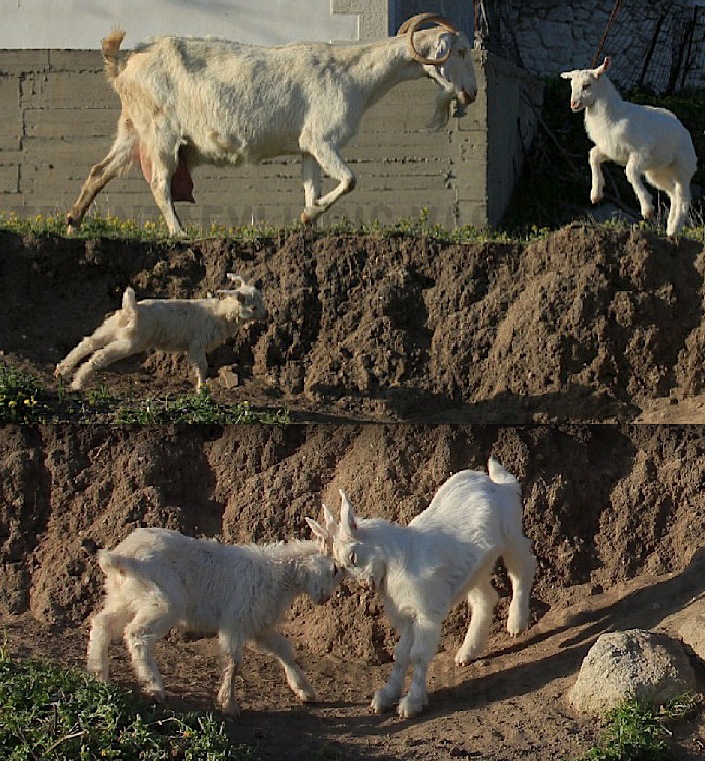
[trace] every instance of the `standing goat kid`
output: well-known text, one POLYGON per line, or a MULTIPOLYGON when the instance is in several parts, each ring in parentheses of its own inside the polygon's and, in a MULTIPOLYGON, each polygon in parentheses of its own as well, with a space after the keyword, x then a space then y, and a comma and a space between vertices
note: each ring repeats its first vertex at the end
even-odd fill
POLYGON ((318 605, 327 601, 342 578, 342 572, 331 559, 321 555, 314 541, 294 541, 261 546, 224 545, 212 540, 195 539, 170 530, 155 528, 138 528, 111 551, 99 550, 97 559, 105 575, 106 596, 102 610, 93 617, 87 655, 87 670, 106 683, 109 678, 109 644, 123 635, 137 677, 147 695, 158 700, 164 699, 164 687, 152 652, 155 641, 163 637, 172 629, 218 635, 220 648, 227 661, 217 701, 226 714, 239 714, 233 682, 242 662, 244 644, 252 639, 260 649, 276 657, 284 668, 287 681, 294 694, 304 702, 315 700, 314 690, 298 665, 290 642, 275 629, 297 596, 305 593, 318 605))
POLYGON ((666 109, 634 104, 623 100, 605 74, 610 67, 611 59, 607 56, 598 68, 562 72, 561 77, 571 81, 571 108, 573 112, 585 111, 585 126, 588 137, 595 143, 589 155, 592 178, 591 201, 594 205, 603 199, 604 179, 601 165, 606 161, 613 161, 626 167, 626 175, 638 198, 642 216, 649 219, 654 213, 653 199, 642 182, 642 175, 656 188, 665 192, 670 198, 670 209, 667 222, 667 234, 669 238, 675 237, 687 220, 691 198, 690 184, 697 167, 697 159, 690 134, 673 113, 666 109))
POLYGON ((111 179, 126 172, 138 159, 171 235, 186 234, 173 207, 174 200, 192 200, 190 169, 201 164, 236 165, 285 154, 301 154, 305 201, 301 221, 309 224, 355 185, 355 176, 339 151, 357 131, 365 110, 401 81, 428 76, 440 86, 433 126, 440 129, 448 120, 453 98, 466 106, 476 98, 477 90, 469 39, 447 21, 432 13, 423 13, 402 24, 397 37, 367 44, 342 44, 306 43, 275 47, 247 45, 216 38, 157 37, 126 54, 119 51, 125 33, 117 29, 101 42, 107 76, 120 97, 122 108, 115 141, 106 157, 92 168, 67 219, 69 235, 77 229, 94 198, 111 179), (321 196, 322 171, 337 181, 337 187, 321 196), (429 21, 435 24, 432 29, 418 29, 429 21))
POLYGON ((438 648, 444 619, 452 606, 466 599, 471 609, 471 620, 464 641, 454 658, 459 665, 469 664, 486 646, 498 596, 490 582, 496 561, 502 557, 512 585, 512 598, 508 614, 507 631, 515 636, 528 626, 530 593, 535 570, 535 561, 530 542, 522 533, 522 507, 520 487, 515 477, 494 460, 489 459, 489 474, 466 470, 453 475, 439 489, 427 509, 405 526, 378 519, 358 519, 343 491, 339 525, 325 509, 325 527, 308 518, 322 549, 331 549, 335 558, 355 579, 379 593, 387 615, 401 636, 394 652, 395 663, 387 684, 375 693, 370 708, 377 713, 385 711, 398 701, 398 714, 406 719, 420 713, 427 703, 427 669, 438 648), (409 693, 400 700, 409 664, 414 668, 409 693))
POLYGON ((106 318, 93 334, 83 339, 56 367, 55 376, 67 376, 86 356, 94 355, 78 369, 70 386, 71 390, 81 390, 94 372, 129 356, 151 349, 174 353, 185 352, 196 376, 196 390, 200 389, 206 378, 207 364, 206 354, 236 334, 242 326, 252 321, 266 319, 266 310, 260 291, 238 276, 227 273, 236 288, 217 291, 223 298, 181 299, 148 299, 137 302, 133 288, 129 287, 124 292, 121 309, 106 318))

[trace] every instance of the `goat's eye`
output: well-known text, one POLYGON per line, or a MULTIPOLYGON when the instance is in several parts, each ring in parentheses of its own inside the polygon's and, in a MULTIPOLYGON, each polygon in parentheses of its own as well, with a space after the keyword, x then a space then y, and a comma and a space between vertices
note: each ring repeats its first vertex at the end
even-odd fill
POLYGON ((585 83, 584 85, 583 83, 582 90, 584 91, 588 90, 591 88, 591 84, 589 83, 585 83))

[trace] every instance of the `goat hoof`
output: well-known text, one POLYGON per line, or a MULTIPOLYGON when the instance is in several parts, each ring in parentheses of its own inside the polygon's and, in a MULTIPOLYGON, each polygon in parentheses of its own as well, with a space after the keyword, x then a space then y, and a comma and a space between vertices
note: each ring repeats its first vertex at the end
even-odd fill
POLYGON ((222 713, 230 717, 235 718, 239 716, 240 712, 239 706, 235 700, 227 701, 220 704, 220 706, 222 713))
POLYGON ((397 712, 400 718, 408 719, 418 715, 422 711, 424 703, 422 700, 421 705, 411 701, 407 696, 400 701, 399 703, 397 712))
POLYGON ((603 200, 603 196, 601 195, 592 195, 590 200, 593 205, 595 205, 599 203, 603 200))
POLYGON ((158 703, 162 703, 165 699, 165 693, 163 689, 157 688, 144 688, 143 692, 146 697, 151 700, 158 703))
POLYGON ((317 696, 315 692, 311 689, 307 690, 301 690, 296 693, 300 700, 304 703, 312 703, 317 702, 317 696))
POLYGON ((368 707, 368 713, 380 714, 385 712, 389 707, 385 702, 378 697, 376 694, 368 707))

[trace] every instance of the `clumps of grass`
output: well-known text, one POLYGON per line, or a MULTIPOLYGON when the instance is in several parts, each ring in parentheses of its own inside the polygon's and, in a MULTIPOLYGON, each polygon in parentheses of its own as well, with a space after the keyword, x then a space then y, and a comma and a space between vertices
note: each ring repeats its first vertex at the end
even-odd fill
POLYGON ((206 385, 197 393, 184 394, 174 398, 131 400, 125 400, 111 394, 105 386, 89 389, 84 393, 67 393, 60 381, 58 394, 54 395, 45 390, 38 379, 0 362, 0 423, 57 423, 62 422, 124 424, 211 424, 226 425, 238 423, 290 424, 290 413, 287 409, 265 410, 254 410, 248 402, 229 403, 216 401, 206 385))
POLYGON ((116 411, 115 419, 116 423, 161 424, 167 423, 178 424, 242 424, 255 423, 286 424, 290 422, 288 410, 277 410, 273 412, 261 412, 253 410, 248 402, 229 404, 216 401, 212 396, 207 386, 203 386, 199 393, 181 395, 174 399, 150 399, 142 400, 132 405, 122 406, 116 411))
POLYGON ((35 660, 19 661, 10 657, 5 646, 0 648, 0 748, 2 757, 15 760, 46 759, 73 761, 104 758, 150 761, 169 759, 188 761, 205 758, 211 761, 239 761, 253 757, 251 748, 231 744, 223 724, 208 713, 182 715, 152 707, 119 688, 102 684, 86 673, 35 660))
POLYGON ((667 740, 671 733, 669 724, 692 716, 700 706, 699 700, 690 694, 667 702, 660 709, 631 700, 612 710, 606 716, 607 726, 603 733, 599 745, 592 748, 577 761, 677 761, 677 757, 672 754, 667 740))
MULTIPOLYGON (((502 229, 482 229, 466 226, 450 230, 431 220, 429 210, 422 206, 417 217, 405 217, 386 224, 376 220, 366 223, 355 223, 345 218, 332 222, 329 226, 305 227, 295 223, 290 226, 274 226, 264 223, 238 227, 228 227, 213 223, 206 228, 190 223, 185 224, 189 240, 222 239, 238 241, 248 244, 274 240, 283 240, 287 237, 303 230, 314 238, 330 235, 363 235, 384 238, 404 237, 428 239, 452 243, 480 243, 488 241, 509 241, 513 239, 512 233, 502 229)), ((162 219, 139 222, 110 215, 87 215, 76 236, 82 238, 114 238, 128 240, 163 242, 169 238, 168 231, 162 219)), ((22 218, 13 213, 0 213, 0 229, 23 235, 65 235, 66 228, 64 215, 60 214, 22 218)), ((543 236, 549 231, 534 225, 529 237, 543 236)), ((521 237, 527 237, 526 229, 522 229, 521 237)))
POLYGON ((47 406, 44 400, 44 394, 37 380, 25 373, 4 364, 0 364, 0 422, 7 423, 29 423, 43 420, 47 413, 47 406))
MULTIPOLYGON (((169 233, 164 220, 160 217, 153 220, 138 221, 131 219, 125 219, 112 215, 93 214, 86 216, 75 237, 84 238, 112 238, 142 241, 161 241, 169 238, 169 233)), ((0 228, 21 235, 33 235, 37 236, 50 234, 62 236, 66 234, 65 215, 58 213, 28 217, 21 217, 14 213, 0 213, 0 228)), ((266 225, 241 228, 226 227, 214 224, 205 229, 193 223, 186 223, 187 236, 192 239, 215 238, 237 239, 248 242, 272 238, 278 229, 266 225)))

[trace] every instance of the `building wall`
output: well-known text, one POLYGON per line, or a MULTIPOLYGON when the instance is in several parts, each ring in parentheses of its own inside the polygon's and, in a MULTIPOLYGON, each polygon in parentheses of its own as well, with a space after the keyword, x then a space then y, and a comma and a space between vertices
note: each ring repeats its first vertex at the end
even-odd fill
POLYGON ((342 4, 339 12, 330 7, 337 0, 306 0, 303 13, 301 0, 206 0, 82 0, 14 0, 3 4, 0 32, 0 49, 44 48, 51 49, 90 49, 99 47, 101 38, 117 25, 127 31, 127 44, 134 44, 150 36, 164 34, 208 36, 215 35, 253 44, 275 45, 304 40, 338 41, 359 39, 359 12, 348 14, 342 4))

